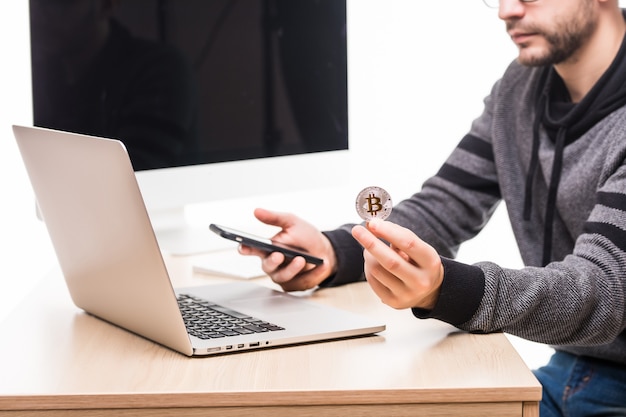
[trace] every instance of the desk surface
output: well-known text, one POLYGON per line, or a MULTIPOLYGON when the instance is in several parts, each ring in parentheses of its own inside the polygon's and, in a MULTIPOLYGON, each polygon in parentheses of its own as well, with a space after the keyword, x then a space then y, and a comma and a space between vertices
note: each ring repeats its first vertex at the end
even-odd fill
MULTIPOLYGON (((41 284, 0 326, 2 341, 0 353, 0 415, 61 415, 65 416, 146 415, 239 415, 250 413, 257 415, 388 415, 537 416, 541 387, 503 334, 475 335, 457 332, 452 327, 434 320, 417 320, 407 311, 398 311, 382 305, 364 282, 318 291, 311 295, 311 300, 384 319, 388 329, 375 336, 247 352, 204 358, 188 358, 86 314, 72 304, 60 273, 55 272, 46 277, 41 284)), ((219 283, 225 279, 190 272, 193 258, 170 258, 168 266, 177 286, 219 283)), ((254 281, 263 285, 272 285, 268 278, 254 281)))

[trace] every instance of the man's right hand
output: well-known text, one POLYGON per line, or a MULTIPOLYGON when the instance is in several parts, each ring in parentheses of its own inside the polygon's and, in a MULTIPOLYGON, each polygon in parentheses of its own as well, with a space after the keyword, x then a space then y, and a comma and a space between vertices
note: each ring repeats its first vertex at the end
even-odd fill
POLYGON ((275 235, 272 240, 301 248, 312 255, 323 259, 323 264, 316 266, 306 263, 303 257, 297 257, 291 260, 286 260, 283 254, 276 252, 269 253, 243 245, 238 249, 241 254, 259 256, 262 260, 262 269, 272 280, 278 284, 286 291, 296 291, 314 288, 334 273, 336 269, 336 257, 330 241, 314 226, 292 214, 275 212, 259 208, 254 211, 255 217, 263 223, 281 228, 280 232, 275 235))

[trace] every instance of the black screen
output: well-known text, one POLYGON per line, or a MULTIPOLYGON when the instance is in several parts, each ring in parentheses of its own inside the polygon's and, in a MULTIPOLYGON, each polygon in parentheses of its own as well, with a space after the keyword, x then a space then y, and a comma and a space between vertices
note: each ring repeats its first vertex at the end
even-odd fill
POLYGON ((346 0, 30 0, 34 124, 38 126, 123 140, 128 150, 135 170, 139 170, 344 149, 348 148, 346 0))

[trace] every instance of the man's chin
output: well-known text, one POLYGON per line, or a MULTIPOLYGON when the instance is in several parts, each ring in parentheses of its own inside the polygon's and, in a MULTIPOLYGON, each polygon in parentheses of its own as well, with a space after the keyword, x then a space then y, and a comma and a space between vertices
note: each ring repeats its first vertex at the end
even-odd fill
POLYGON ((553 63, 549 55, 545 53, 541 53, 538 51, 533 51, 529 49, 521 48, 518 55, 517 60, 521 65, 532 67, 537 67, 549 65, 553 63))

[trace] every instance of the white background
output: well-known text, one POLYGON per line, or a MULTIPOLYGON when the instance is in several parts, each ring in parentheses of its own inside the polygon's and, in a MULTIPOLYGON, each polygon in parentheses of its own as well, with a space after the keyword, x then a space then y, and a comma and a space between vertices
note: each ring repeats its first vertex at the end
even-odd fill
MULTIPOLYGON (((495 10, 487 8, 480 0, 417 1, 413 0, 351 0, 349 4, 349 72, 352 170, 346 192, 351 196, 360 190, 360 185, 378 185, 387 189, 396 202, 418 190, 422 182, 433 173, 468 129, 472 119, 479 115, 484 97, 516 53, 495 10)), ((29 54, 27 1, 3 2, 0 20, 2 63, 0 98, 0 177, 1 181, 0 224, 0 251, 2 262, 0 285, 0 320, 57 264, 44 227, 35 217, 34 199, 11 132, 11 124, 31 124, 29 54)), ((459 259, 469 262, 489 259, 508 267, 521 266, 502 207, 482 235, 465 245, 459 259)), ((244 203, 237 202, 254 221, 248 207, 271 204, 271 208, 297 211, 314 222, 330 222, 327 213, 321 218, 319 205, 308 199, 274 196, 244 203)), ((543 361, 548 351, 544 348, 515 341, 532 367, 543 361)), ((334 225, 358 219, 344 217, 331 220, 334 225)), ((351 208, 345 207, 336 213, 347 213, 351 208)), ((316 198, 322 201, 325 196, 318 194, 316 198)))

